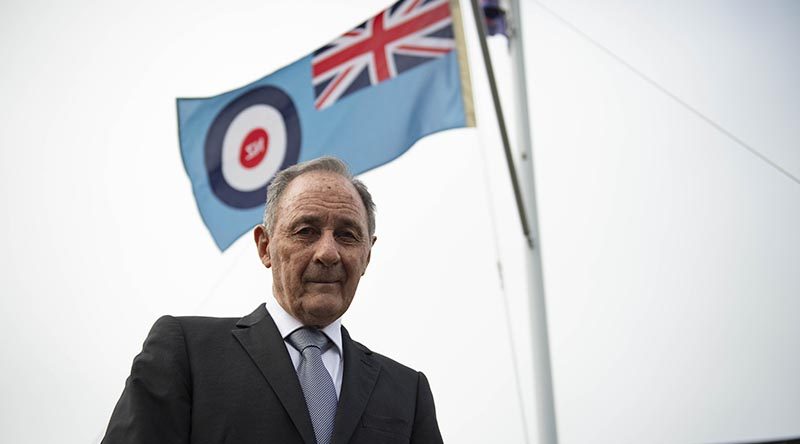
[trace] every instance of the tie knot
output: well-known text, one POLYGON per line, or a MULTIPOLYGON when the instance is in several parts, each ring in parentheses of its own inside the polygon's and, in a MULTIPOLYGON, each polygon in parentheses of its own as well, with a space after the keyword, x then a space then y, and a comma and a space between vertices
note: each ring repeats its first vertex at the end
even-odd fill
POLYGON ((323 353, 331 347, 332 343, 328 337, 318 329, 307 327, 302 327, 291 333, 287 338, 288 343, 302 353, 307 347, 316 347, 323 353))

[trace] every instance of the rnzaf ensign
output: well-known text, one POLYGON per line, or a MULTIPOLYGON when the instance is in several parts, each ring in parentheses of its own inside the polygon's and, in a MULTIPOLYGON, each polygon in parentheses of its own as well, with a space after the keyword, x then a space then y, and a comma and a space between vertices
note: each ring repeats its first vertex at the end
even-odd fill
POLYGON ((457 0, 401 0, 304 58, 244 87, 209 98, 177 99, 181 152, 200 213, 219 248, 224 250, 261 220, 268 184, 277 171, 296 163, 325 155, 340 157, 357 174, 391 161, 406 151, 421 137, 441 130, 474 125, 468 72, 457 0))

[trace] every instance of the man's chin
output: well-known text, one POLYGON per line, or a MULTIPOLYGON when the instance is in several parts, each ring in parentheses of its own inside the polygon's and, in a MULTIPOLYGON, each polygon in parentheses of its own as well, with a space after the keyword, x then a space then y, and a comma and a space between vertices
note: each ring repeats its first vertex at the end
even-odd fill
POLYGON ((324 327, 337 319, 346 311, 347 307, 341 294, 337 292, 330 293, 324 292, 315 293, 304 295, 302 304, 303 310, 303 318, 299 319, 306 325, 310 325, 318 327, 324 327))

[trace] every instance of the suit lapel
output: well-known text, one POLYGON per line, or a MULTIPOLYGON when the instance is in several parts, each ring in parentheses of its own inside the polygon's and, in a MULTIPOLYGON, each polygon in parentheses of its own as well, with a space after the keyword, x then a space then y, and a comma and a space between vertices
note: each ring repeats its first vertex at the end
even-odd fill
POLYGON ((351 339, 346 329, 342 326, 342 336, 344 360, 342 387, 336 415, 332 444, 344 444, 348 442, 366 407, 380 372, 380 365, 371 357, 372 352, 351 339))
MULTIPOLYGON (((232 332, 264 376, 282 404, 302 437, 307 444, 315 444, 315 439, 311 422, 300 384, 283 340, 274 322, 262 303, 254 312, 240 320, 232 332)), ((347 370, 343 377, 347 376, 347 370)))

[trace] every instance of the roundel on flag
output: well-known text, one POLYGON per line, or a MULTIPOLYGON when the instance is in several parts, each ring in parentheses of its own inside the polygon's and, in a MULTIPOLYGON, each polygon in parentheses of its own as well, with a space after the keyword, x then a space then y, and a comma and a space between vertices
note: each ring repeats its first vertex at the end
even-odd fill
POLYGON ((209 128, 205 143, 205 165, 212 192, 223 202, 233 207, 245 209, 264 205, 267 185, 278 171, 296 163, 299 156, 301 137, 299 118, 295 107, 290 97, 280 89, 272 86, 264 86, 246 92, 229 103, 216 117, 209 128))

